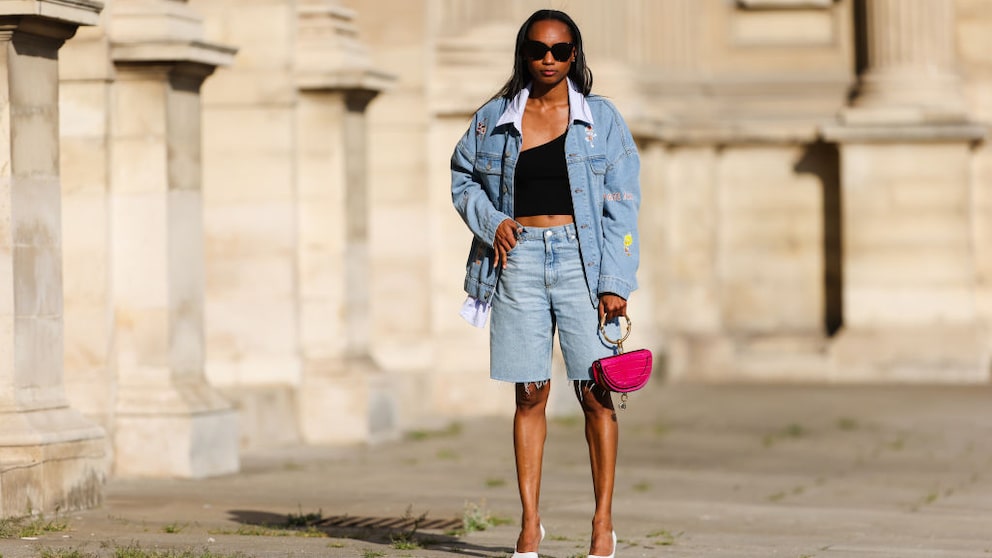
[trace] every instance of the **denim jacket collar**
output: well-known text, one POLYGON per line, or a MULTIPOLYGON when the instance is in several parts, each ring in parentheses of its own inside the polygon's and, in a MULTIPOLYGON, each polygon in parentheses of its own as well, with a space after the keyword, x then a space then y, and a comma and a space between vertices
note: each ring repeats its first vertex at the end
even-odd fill
MULTIPOLYGON (((496 124, 497 127, 507 124, 512 124, 518 132, 522 134, 522 118, 532 87, 532 81, 512 99, 496 124)), ((568 86, 568 98, 571 121, 580 121, 590 125, 594 124, 592 113, 586 99, 571 80, 566 78, 568 86)))

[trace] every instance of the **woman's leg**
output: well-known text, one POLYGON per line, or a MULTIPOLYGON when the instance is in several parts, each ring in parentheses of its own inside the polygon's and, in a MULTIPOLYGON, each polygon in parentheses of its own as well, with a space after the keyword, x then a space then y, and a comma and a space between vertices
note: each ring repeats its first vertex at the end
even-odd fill
POLYGON ((591 381, 575 382, 577 396, 581 404, 585 419, 585 432, 589 450, 595 500, 595 509, 592 525, 592 537, 590 555, 607 556, 613 552, 613 541, 612 502, 617 458, 618 438, 618 423, 610 392, 595 386, 591 381))
POLYGON ((518 485, 522 508, 521 532, 517 541, 516 548, 518 552, 536 552, 540 541, 540 526, 539 503, 543 455, 547 429, 547 424, 545 411, 550 391, 550 382, 516 383, 516 408, 513 425, 513 435, 518 485))

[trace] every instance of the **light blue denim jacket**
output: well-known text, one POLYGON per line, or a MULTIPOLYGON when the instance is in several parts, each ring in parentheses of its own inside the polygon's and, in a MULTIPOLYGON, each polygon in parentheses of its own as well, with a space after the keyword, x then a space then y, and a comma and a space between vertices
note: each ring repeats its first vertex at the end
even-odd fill
MULTIPOLYGON (((626 299, 637 286, 636 275, 639 259, 637 220, 640 198, 638 153, 632 135, 618 111, 607 99, 597 96, 584 97, 569 80, 569 98, 571 121, 565 140, 565 152, 576 228, 591 302, 596 307, 600 294, 612 293, 626 299)), ((464 287, 469 296, 485 303, 490 302, 499 277, 493 246, 496 230, 501 222, 512 217, 515 169, 522 142, 521 120, 529 93, 526 89, 511 100, 500 98, 490 101, 476 113, 468 130, 458 143, 451 158, 453 205, 474 235, 468 259, 464 287)))

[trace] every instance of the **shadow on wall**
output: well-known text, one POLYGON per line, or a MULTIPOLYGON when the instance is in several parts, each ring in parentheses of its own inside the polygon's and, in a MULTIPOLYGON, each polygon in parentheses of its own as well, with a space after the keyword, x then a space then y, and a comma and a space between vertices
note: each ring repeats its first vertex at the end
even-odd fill
POLYGON ((842 234, 840 168, 840 156, 836 144, 817 142, 807 146, 802 156, 794 167, 796 173, 814 175, 820 181, 822 189, 823 230, 824 284, 824 305, 825 329, 829 337, 833 335, 843 327, 843 292, 842 288, 843 272, 842 234))

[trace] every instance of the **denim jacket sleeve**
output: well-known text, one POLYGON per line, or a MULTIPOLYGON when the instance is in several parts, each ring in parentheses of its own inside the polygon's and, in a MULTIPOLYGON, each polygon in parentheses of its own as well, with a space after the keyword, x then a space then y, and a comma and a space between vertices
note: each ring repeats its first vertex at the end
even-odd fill
POLYGON ((631 133, 617 110, 610 105, 613 120, 607 140, 609 161, 605 178, 602 223, 603 240, 598 288, 598 294, 613 293, 625 299, 637 288, 636 273, 639 262, 639 236, 637 226, 638 212, 641 198, 639 182, 639 156, 631 133))
POLYGON ((475 236, 491 248, 494 242, 497 228, 505 219, 510 219, 510 216, 498 210, 496 206, 499 191, 487 191, 495 186, 485 184, 476 171, 476 162, 479 143, 486 133, 487 123, 479 111, 473 119, 471 125, 456 146, 451 159, 451 192, 453 205, 463 220, 475 236), (483 124, 479 126, 481 117, 483 124))

